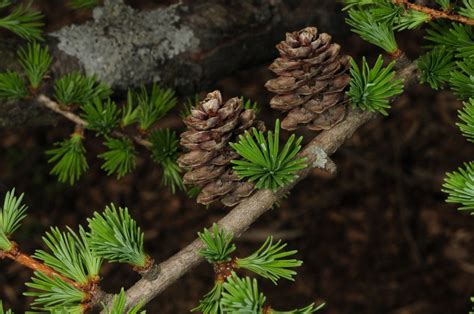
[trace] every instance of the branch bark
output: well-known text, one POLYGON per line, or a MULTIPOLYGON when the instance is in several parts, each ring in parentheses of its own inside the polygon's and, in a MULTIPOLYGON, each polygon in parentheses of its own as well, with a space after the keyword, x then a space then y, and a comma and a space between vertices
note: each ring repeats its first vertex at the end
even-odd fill
MULTIPOLYGON (((62 116, 75 124, 76 128, 84 129, 88 124, 88 122, 81 118, 81 117, 70 111, 64 110, 59 104, 43 94, 40 94, 35 100, 37 103, 54 112, 62 116)), ((115 137, 124 138, 129 138, 139 145, 146 147, 152 147, 152 143, 138 135, 130 135, 123 133, 119 130, 115 130, 111 132, 115 137)))
POLYGON ((34 271, 38 271, 51 278, 55 278, 56 277, 69 284, 79 289, 83 290, 83 287, 69 278, 63 276, 56 271, 51 268, 43 263, 35 259, 31 256, 20 251, 16 243, 14 243, 13 249, 9 251, 0 251, 0 259, 7 258, 34 271))
MULTIPOLYGON (((95 9, 93 13, 94 19, 82 25, 71 25, 48 35, 46 40, 53 54, 54 63, 51 70, 51 79, 41 92, 50 94, 53 80, 73 70, 79 70, 98 77, 118 89, 154 82, 177 89, 180 94, 191 94, 206 88, 215 81, 245 67, 267 62, 274 58, 276 53, 272 48, 280 39, 282 33, 313 24, 338 36, 342 34, 343 16, 339 10, 340 4, 332 0, 251 0, 233 1, 217 0, 183 1, 177 4, 148 11, 136 11, 119 0, 106 0, 104 6, 95 9)), ((51 124, 55 117, 28 102, 17 103, 9 102, 0 103, 0 127, 51 124)), ((0 42, 0 68, 19 69, 15 54, 16 49, 21 42, 0 42)))

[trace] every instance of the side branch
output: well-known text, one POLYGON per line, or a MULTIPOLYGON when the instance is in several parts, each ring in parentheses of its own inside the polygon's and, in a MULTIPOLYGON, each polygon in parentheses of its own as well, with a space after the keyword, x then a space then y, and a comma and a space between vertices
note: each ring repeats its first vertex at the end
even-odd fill
POLYGON ((37 98, 37 100, 40 104, 49 109, 61 115, 67 119, 73 122, 77 125, 82 127, 86 127, 87 126, 87 122, 78 116, 71 112, 62 109, 59 104, 53 101, 53 100, 46 96, 42 94, 40 94, 37 98))
MULTIPOLYGON (((75 125, 81 129, 87 127, 88 122, 84 120, 80 117, 72 112, 62 109, 60 105, 45 95, 42 94, 37 97, 36 101, 40 104, 49 109, 55 112, 69 120, 75 123, 75 125)), ((136 135, 130 136, 117 130, 116 130, 111 133, 116 137, 122 138, 126 137, 130 137, 139 145, 146 147, 152 146, 151 142, 145 140, 139 136, 136 135)))
POLYGON ((16 244, 15 245, 12 250, 8 251, 0 251, 0 259, 4 258, 8 258, 15 262, 28 268, 34 271, 38 271, 51 278, 56 277, 69 284, 79 289, 83 290, 83 287, 74 281, 68 278, 63 276, 48 266, 35 259, 29 255, 21 252, 16 244))
POLYGON ((404 6, 407 8, 417 11, 422 12, 428 15, 433 19, 446 19, 464 24, 469 25, 474 25, 474 20, 460 15, 455 14, 451 14, 447 12, 434 9, 430 8, 417 4, 411 3, 407 0, 393 0, 393 3, 404 6))

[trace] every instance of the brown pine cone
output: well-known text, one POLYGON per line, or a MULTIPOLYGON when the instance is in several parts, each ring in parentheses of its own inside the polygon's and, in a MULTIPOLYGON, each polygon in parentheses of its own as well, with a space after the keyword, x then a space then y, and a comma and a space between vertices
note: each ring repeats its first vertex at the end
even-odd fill
POLYGON ((281 42, 276 46, 280 53, 280 57, 275 60, 269 68, 280 77, 268 81, 265 86, 268 90, 277 94, 270 102, 272 108, 288 112, 281 125, 283 129, 292 130, 298 128, 300 124, 305 124, 310 130, 322 130, 329 129, 344 119, 348 98, 344 93, 350 81, 350 77, 347 73, 350 67, 350 56, 340 55, 340 45, 331 43, 331 36, 325 33, 318 34, 316 27, 308 27, 300 31, 286 34, 286 40, 281 42))
POLYGON ((244 110, 242 99, 235 97, 223 103, 221 94, 218 90, 208 94, 200 104, 191 110, 191 115, 185 118, 184 123, 189 127, 187 131, 181 134, 181 145, 188 149, 187 153, 181 155, 178 161, 180 166, 187 169, 183 179, 185 184, 195 185, 202 188, 196 202, 206 205, 218 200, 227 206, 235 206, 244 198, 252 194, 255 188, 252 182, 241 182, 238 176, 233 172, 231 160, 241 157, 229 146, 229 142, 235 140, 239 134, 250 128, 255 122, 255 112, 250 109, 244 110))

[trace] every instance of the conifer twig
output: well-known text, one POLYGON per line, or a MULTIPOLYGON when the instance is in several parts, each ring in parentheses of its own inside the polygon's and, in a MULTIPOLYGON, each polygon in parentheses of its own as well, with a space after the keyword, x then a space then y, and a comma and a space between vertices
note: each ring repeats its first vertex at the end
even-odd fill
POLYGON ((48 266, 35 259, 29 255, 21 252, 16 244, 15 244, 13 248, 9 251, 0 251, 0 259, 4 258, 8 258, 15 262, 24 266, 34 271, 38 271, 51 278, 55 277, 59 278, 63 281, 79 289, 83 290, 83 287, 74 281, 60 274, 56 271, 48 266))
MULTIPOLYGON (((241 235, 256 220, 267 211, 279 200, 279 196, 283 195, 297 183, 306 177, 314 167, 320 167, 322 160, 327 160, 328 156, 333 154, 345 141, 351 137, 356 130, 367 122, 377 117, 376 113, 351 109, 345 120, 331 129, 320 133, 300 153, 300 157, 306 157, 310 166, 298 172, 298 177, 292 184, 281 189, 274 193, 269 189, 259 190, 250 197, 244 200, 218 222, 219 227, 237 236, 241 235)), ((127 309, 140 302, 148 303, 178 279, 201 262, 204 258, 198 253, 203 247, 202 241, 197 239, 173 256, 158 265, 159 273, 154 280, 141 279, 126 291, 127 299, 127 309)), ((405 60, 398 60, 397 77, 404 79, 406 85, 412 84, 416 78, 416 65, 405 60)), ((105 300, 110 305, 110 300, 105 300)))
POLYGON ((79 125, 83 127, 87 126, 87 122, 78 116, 71 112, 62 109, 59 104, 48 97, 42 94, 40 94, 37 98, 37 100, 40 104, 49 109, 63 116, 67 119, 73 122, 77 125, 79 125))
MULTIPOLYGON (((89 124, 86 121, 77 115, 69 111, 62 109, 61 106, 50 98, 43 94, 40 94, 36 99, 38 103, 51 110, 61 115, 67 119, 73 122, 78 126, 85 127, 89 124)), ((152 146, 152 143, 144 139, 139 136, 135 135, 136 136, 131 136, 134 141, 139 145, 146 147, 152 146)), ((111 133, 115 136, 120 138, 129 137, 129 136, 117 130, 116 130, 111 133)))
POLYGON ((407 0, 392 0, 394 4, 401 5, 405 6, 405 7, 415 11, 422 12, 428 15, 433 19, 446 19, 464 24, 474 26, 474 19, 455 14, 451 14, 451 13, 430 8, 419 4, 411 3, 407 0))

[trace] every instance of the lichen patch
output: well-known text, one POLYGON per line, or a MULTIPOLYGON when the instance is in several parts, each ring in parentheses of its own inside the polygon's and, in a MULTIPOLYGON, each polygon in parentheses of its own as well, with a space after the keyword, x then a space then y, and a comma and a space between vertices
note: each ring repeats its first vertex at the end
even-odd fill
POLYGON ((88 75, 95 74, 98 78, 114 87, 125 88, 131 85, 136 85, 160 80, 160 72, 167 70, 159 67, 185 51, 193 51, 199 47, 199 41, 191 28, 180 22, 179 12, 185 5, 178 4, 149 11, 138 11, 117 0, 108 0, 103 7, 96 8, 93 13, 94 20, 82 25, 71 25, 51 34, 59 40, 58 48, 67 54, 78 58, 88 75))

